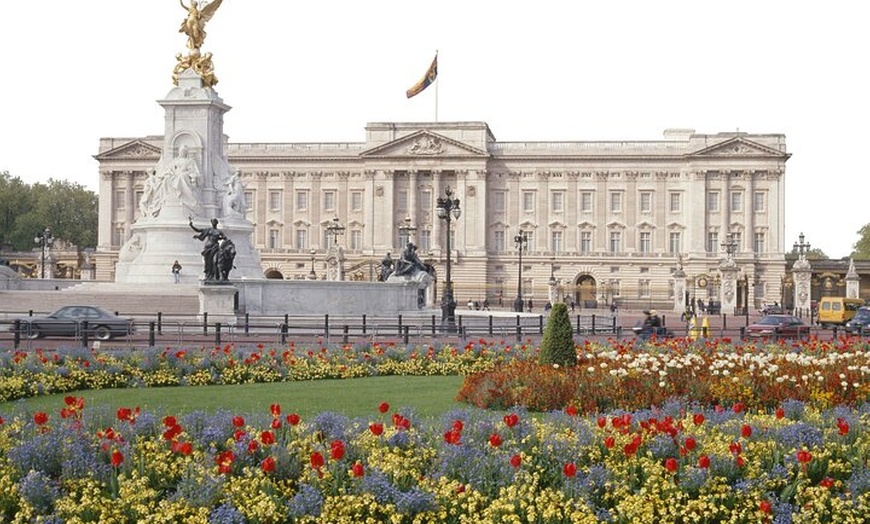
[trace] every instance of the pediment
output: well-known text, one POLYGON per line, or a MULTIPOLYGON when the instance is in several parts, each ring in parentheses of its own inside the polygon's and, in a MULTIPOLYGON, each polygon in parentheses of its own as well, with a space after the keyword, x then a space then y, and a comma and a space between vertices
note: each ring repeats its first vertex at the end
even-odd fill
POLYGON ((648 221, 644 220, 639 223, 636 224, 635 228, 639 230, 649 230, 656 229, 656 226, 648 221))
POLYGON ((554 220, 549 223, 548 226, 551 229, 563 229, 561 230, 567 229, 568 225, 563 222, 559 220, 554 220))
POLYGON ((466 144, 433 132, 425 130, 421 130, 399 138, 395 140, 372 148, 361 153, 360 157, 392 157, 415 158, 479 157, 488 156, 486 152, 466 144))
POLYGON ((738 136, 710 146, 690 154, 689 156, 698 157, 728 157, 732 158, 737 157, 774 157, 789 158, 788 154, 783 152, 744 138, 738 136))
POLYGON ((98 160, 122 159, 141 158, 149 158, 160 157, 162 153, 161 149, 149 143, 137 139, 105 151, 93 157, 98 160))
POLYGON ((577 224, 578 228, 582 230, 595 229, 598 227, 595 223, 588 221, 582 221, 577 224))

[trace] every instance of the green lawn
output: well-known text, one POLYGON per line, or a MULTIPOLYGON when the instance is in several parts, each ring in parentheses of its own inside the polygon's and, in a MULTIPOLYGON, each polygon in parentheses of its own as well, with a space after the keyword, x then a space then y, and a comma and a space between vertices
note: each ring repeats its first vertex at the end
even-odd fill
POLYGON ((222 409, 240 413, 269 413, 269 405, 279 403, 284 414, 295 412, 306 418, 324 411, 334 411, 353 417, 374 414, 381 402, 388 402, 393 410, 410 406, 418 415, 440 415, 452 409, 469 406, 454 401, 463 381, 461 376, 385 376, 354 379, 216 386, 94 390, 32 398, 7 404, 0 403, 0 413, 23 410, 29 413, 40 411, 56 413, 64 406, 63 398, 69 394, 85 397, 85 407, 106 406, 113 411, 119 407, 139 407, 162 416, 168 414, 177 415, 196 410, 211 412, 222 409))

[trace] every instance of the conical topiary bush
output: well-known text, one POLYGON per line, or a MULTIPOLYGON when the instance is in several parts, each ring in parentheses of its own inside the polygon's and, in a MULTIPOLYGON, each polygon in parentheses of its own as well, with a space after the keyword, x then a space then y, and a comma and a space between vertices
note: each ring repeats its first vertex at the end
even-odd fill
POLYGON ((571 323, 566 304, 557 302, 552 308, 540 347, 539 362, 546 365, 575 366, 577 362, 577 356, 571 323))

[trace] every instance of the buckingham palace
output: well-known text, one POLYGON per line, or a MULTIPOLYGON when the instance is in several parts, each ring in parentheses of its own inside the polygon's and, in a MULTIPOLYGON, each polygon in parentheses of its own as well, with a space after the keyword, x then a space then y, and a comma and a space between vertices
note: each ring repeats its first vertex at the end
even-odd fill
MULTIPOLYGON (((674 273, 685 274, 687 299, 718 300, 719 267, 727 247, 740 272, 737 303, 754 307, 780 297, 785 274, 784 201, 786 150, 785 135, 736 132, 701 134, 689 129, 668 129, 656 140, 547 141, 498 141, 486 122, 367 123, 364 141, 327 143, 224 143, 228 162, 240 174, 244 189, 244 214, 254 226, 252 244, 260 252, 264 277, 283 279, 325 278, 327 251, 339 245, 344 257, 345 280, 377 280, 381 260, 389 253, 397 256, 410 239, 418 246, 420 258, 434 266, 437 282, 444 278, 449 233, 455 298, 461 305, 471 299, 509 306, 518 290, 541 306, 553 295, 587 308, 608 305, 668 308, 674 304, 674 273), (436 202, 449 189, 461 204, 461 218, 446 222, 437 217, 436 202), (526 242, 514 242, 522 234, 526 242)), ((102 138, 97 156, 100 173, 99 240, 95 261, 98 280, 113 280, 120 247, 125 243, 137 218, 148 170, 160 159, 164 137, 102 138)))

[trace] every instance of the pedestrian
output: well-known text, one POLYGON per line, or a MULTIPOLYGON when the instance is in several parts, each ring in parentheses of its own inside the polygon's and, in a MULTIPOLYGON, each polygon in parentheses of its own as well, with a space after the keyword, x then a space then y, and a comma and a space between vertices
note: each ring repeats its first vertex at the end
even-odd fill
POLYGON ((502 307, 503 305, 503 295, 502 291, 499 291, 497 295, 497 302, 499 307, 502 307))
POLYGON ((615 317, 617 314, 617 306, 615 302, 612 302, 610 306, 610 311, 612 316, 615 317))
POLYGON ((483 310, 489 310, 489 303, 488 298, 485 298, 483 302, 483 310))
POLYGON ((575 312, 576 303, 573 297, 570 300, 570 308, 572 313, 575 312))
POLYGON ((171 270, 174 277, 174 280, 176 284, 180 283, 180 272, 182 268, 182 267, 178 260, 175 260, 174 264, 172 266, 171 270))
POLYGON ((528 301, 527 306, 528 304, 528 312, 532 312, 533 308, 533 303, 531 297, 528 301))

